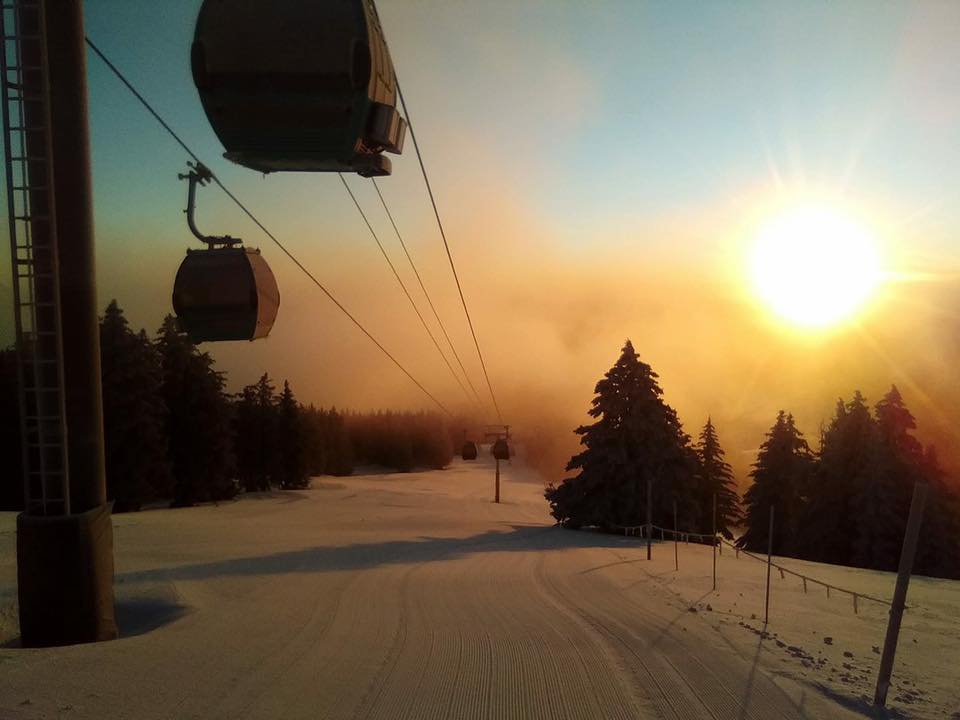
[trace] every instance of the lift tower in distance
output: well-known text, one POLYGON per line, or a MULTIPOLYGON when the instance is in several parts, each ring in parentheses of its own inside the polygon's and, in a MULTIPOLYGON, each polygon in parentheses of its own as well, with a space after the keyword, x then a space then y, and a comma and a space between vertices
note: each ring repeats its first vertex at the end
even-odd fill
POLYGON ((24 511, 17 520, 18 593, 21 642, 23 646, 51 646, 112 639, 118 635, 114 616, 112 524, 106 498, 99 344, 95 280, 91 178, 82 0, 6 0, 0 7, 2 109, 20 402, 24 493, 24 511))

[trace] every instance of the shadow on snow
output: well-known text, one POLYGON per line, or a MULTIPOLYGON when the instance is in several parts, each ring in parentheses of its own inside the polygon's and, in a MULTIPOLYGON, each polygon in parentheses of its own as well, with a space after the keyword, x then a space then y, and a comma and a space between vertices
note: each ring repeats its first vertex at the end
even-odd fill
POLYGON ((386 565, 456 559, 479 553, 522 551, 553 551, 587 547, 608 548, 635 545, 618 536, 597 533, 564 531, 554 526, 534 526, 510 525, 510 532, 490 531, 464 538, 423 537, 412 540, 401 540, 339 546, 321 546, 256 556, 191 564, 126 573, 117 576, 117 581, 131 583, 158 581, 204 580, 220 577, 236 577, 294 573, 318 573, 373 568, 386 565))

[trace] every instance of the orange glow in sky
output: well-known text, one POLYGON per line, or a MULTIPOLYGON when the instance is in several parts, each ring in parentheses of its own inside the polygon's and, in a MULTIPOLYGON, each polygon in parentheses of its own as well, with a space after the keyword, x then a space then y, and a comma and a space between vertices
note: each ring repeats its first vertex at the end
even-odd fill
MULTIPOLYGON (((780 408, 792 412, 811 443, 837 402, 859 388, 872 404, 896 382, 919 421, 919 432, 960 475, 960 222, 960 42, 960 3, 643 3, 633 0, 500 2, 379 0, 377 5, 505 422, 518 432, 557 436, 567 457, 578 448, 572 429, 585 420, 595 383, 616 359, 626 337, 660 375, 665 395, 692 435, 711 415, 741 480, 780 408)), ((204 114, 190 75, 190 48, 199 2, 85 2, 86 31, 209 166, 301 261, 422 383, 457 412, 471 406, 432 345, 336 175, 292 173, 263 176, 229 163, 204 114)), ((187 248, 197 246, 184 222, 186 155, 92 55, 88 60, 99 305, 116 298, 132 326, 154 333, 171 307, 172 280, 187 248)), ((287 378, 301 402, 355 409, 430 408, 429 402, 216 187, 200 194, 197 221, 206 233, 232 235, 261 250, 278 280, 282 305, 269 339, 206 346, 235 392, 267 372, 280 383, 287 378)), ((474 385, 485 385, 409 138, 391 176, 378 183, 474 385)), ((346 178, 424 314, 433 321, 370 180, 346 178)), ((7 253, 0 253, 0 344, 12 341, 11 273, 7 253)), ((484 422, 495 414, 485 398, 484 422)))

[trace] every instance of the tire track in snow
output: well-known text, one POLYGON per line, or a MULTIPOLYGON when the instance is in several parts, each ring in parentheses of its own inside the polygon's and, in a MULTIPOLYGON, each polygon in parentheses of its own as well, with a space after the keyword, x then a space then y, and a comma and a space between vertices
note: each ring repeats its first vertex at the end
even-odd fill
MULTIPOLYGON (((381 717, 376 710, 383 701, 388 679, 394 677, 403 672, 400 661, 411 644, 423 642, 415 633, 415 618, 419 611, 416 607, 409 589, 413 576, 422 574, 427 566, 423 564, 419 566, 412 566, 411 571, 406 574, 398 590, 397 597, 400 611, 397 631, 385 661, 376 673, 371 677, 367 691, 354 710, 352 717, 356 719, 381 717)), ((427 657, 431 651, 432 641, 427 644, 427 657)), ((395 704, 390 711, 396 713, 398 709, 395 704)), ((401 717, 394 713, 392 717, 401 717)))
POLYGON ((674 620, 689 615, 688 605, 684 604, 679 608, 662 592, 658 592, 651 607, 643 607, 629 596, 611 589, 607 597, 612 604, 621 606, 621 617, 638 618, 646 633, 656 633, 652 646, 688 683, 697 694, 712 697, 712 707, 721 709, 722 716, 729 717, 755 718, 762 720, 779 717, 790 720, 803 717, 793 706, 786 694, 778 687, 753 663, 744 662, 740 657, 728 658, 725 648, 720 647, 712 633, 706 633, 699 617, 690 617, 692 634, 669 632, 674 620), (663 612, 668 606, 680 612, 672 619, 664 617, 663 612), (722 666, 726 673, 717 673, 717 666, 722 666))
POLYGON ((564 602, 603 632, 634 658, 632 662, 642 668, 660 690, 662 696, 654 699, 664 717, 691 718, 754 718, 758 720, 773 718, 803 718, 785 694, 759 670, 748 667, 737 657, 711 650, 712 639, 696 632, 691 635, 671 628, 672 621, 659 617, 658 609, 663 603, 662 598, 652 597, 649 604, 642 605, 626 597, 611 585, 600 594, 579 586, 575 592, 568 582, 565 590, 555 582, 550 582, 564 602), (721 675, 703 659, 704 655, 723 667, 726 675, 721 675))
POLYGON ((358 708, 355 718, 428 718, 433 716, 444 717, 443 709, 451 706, 459 683, 463 661, 463 645, 458 628, 458 619, 447 600, 447 589, 457 581, 450 574, 451 562, 447 560, 448 550, 421 564, 417 573, 417 582, 409 584, 402 599, 408 617, 406 642, 398 652, 395 662, 376 679, 376 698, 369 705, 358 708), (450 642, 450 636, 458 638, 454 644, 450 642))
POLYGON ((439 557, 426 564, 406 587, 404 605, 407 616, 405 642, 390 663, 382 668, 375 693, 354 712, 354 719, 407 718, 430 720, 434 718, 613 718, 620 720, 641 716, 641 705, 610 665, 611 655, 597 643, 596 634, 570 628, 564 619, 546 611, 541 588, 533 581, 541 554, 526 550, 530 538, 505 535, 483 538, 455 558, 439 557))
POLYGON ((689 718, 712 717, 700 701, 683 687, 668 673, 656 672, 639 656, 625 648, 621 635, 613 631, 594 614, 586 611, 579 602, 572 601, 567 593, 562 592, 557 582, 551 579, 544 567, 538 579, 548 589, 545 594, 558 613, 564 614, 573 625, 580 625, 587 632, 595 634, 618 655, 624 659, 623 665, 634 677, 637 688, 647 688, 646 695, 660 717, 675 720, 685 720, 689 718), (657 691, 652 692, 648 685, 641 681, 647 679, 657 691))
MULTIPOLYGON (((298 666, 302 666, 309 653, 324 641, 325 637, 342 616, 343 598, 358 581, 359 576, 348 576, 340 589, 331 596, 329 586, 317 587, 315 591, 318 599, 312 603, 312 610, 306 621, 299 626, 289 639, 278 649, 265 656, 261 656, 236 678, 235 687, 221 698, 210 716, 230 720, 243 718, 263 712, 263 703, 278 704, 277 692, 289 682, 289 674, 298 666)), ((262 603, 266 605, 270 602, 266 595, 275 597, 274 586, 261 590, 262 603)), ((303 593, 305 589, 301 586, 298 590, 303 593)))
MULTIPOLYGON (((199 717, 234 719, 248 714, 258 697, 271 690, 273 682, 282 675, 282 668, 294 664, 305 650, 295 651, 305 632, 312 631, 316 637, 321 637, 328 630, 337 611, 342 596, 357 578, 345 575, 342 581, 333 585, 324 584, 320 601, 313 603, 310 613, 295 629, 285 634, 286 640, 278 640, 277 648, 251 658, 242 652, 248 645, 243 635, 236 632, 236 624, 243 621, 244 607, 268 605, 273 594, 270 587, 259 586, 241 594, 242 601, 232 601, 220 614, 209 610, 195 620, 202 623, 215 623, 219 628, 216 634, 229 642, 233 647, 208 648, 202 660, 195 655, 192 659, 190 683, 195 688, 183 687, 172 716, 183 717, 188 716, 190 706, 205 708, 195 715, 199 717), (217 666, 222 663, 222 653, 226 649, 235 660, 243 660, 243 665, 235 670, 227 688, 211 686, 211 679, 217 676, 217 666), (213 702, 198 701, 208 694, 217 699, 213 702)), ((270 634, 271 629, 250 627, 249 632, 270 634)))

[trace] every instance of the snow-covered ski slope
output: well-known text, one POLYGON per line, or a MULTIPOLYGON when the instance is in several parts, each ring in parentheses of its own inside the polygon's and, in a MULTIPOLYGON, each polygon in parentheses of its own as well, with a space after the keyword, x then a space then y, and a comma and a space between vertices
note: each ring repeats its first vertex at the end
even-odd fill
MULTIPOLYGON (((483 460, 432 473, 318 479, 311 490, 252 497, 216 506, 115 516, 117 610, 126 636, 117 642, 29 651, 16 645, 14 515, 0 515, 0 718, 231 718, 545 718, 688 718, 747 719, 864 717, 879 660, 872 647, 882 644, 886 609, 864 602, 854 616, 849 597, 827 597, 774 574, 769 637, 762 637, 763 566, 725 551, 720 561, 719 593, 710 593, 710 548, 680 545, 680 573, 674 571, 673 544, 657 543, 650 563, 639 539, 562 530, 551 525, 540 487, 518 465, 504 465, 503 504, 493 505, 493 466, 483 460)), ((890 698, 895 717, 960 718, 960 583, 914 579, 890 698)), ((893 575, 795 562, 805 573, 870 594, 891 595, 893 575)))

